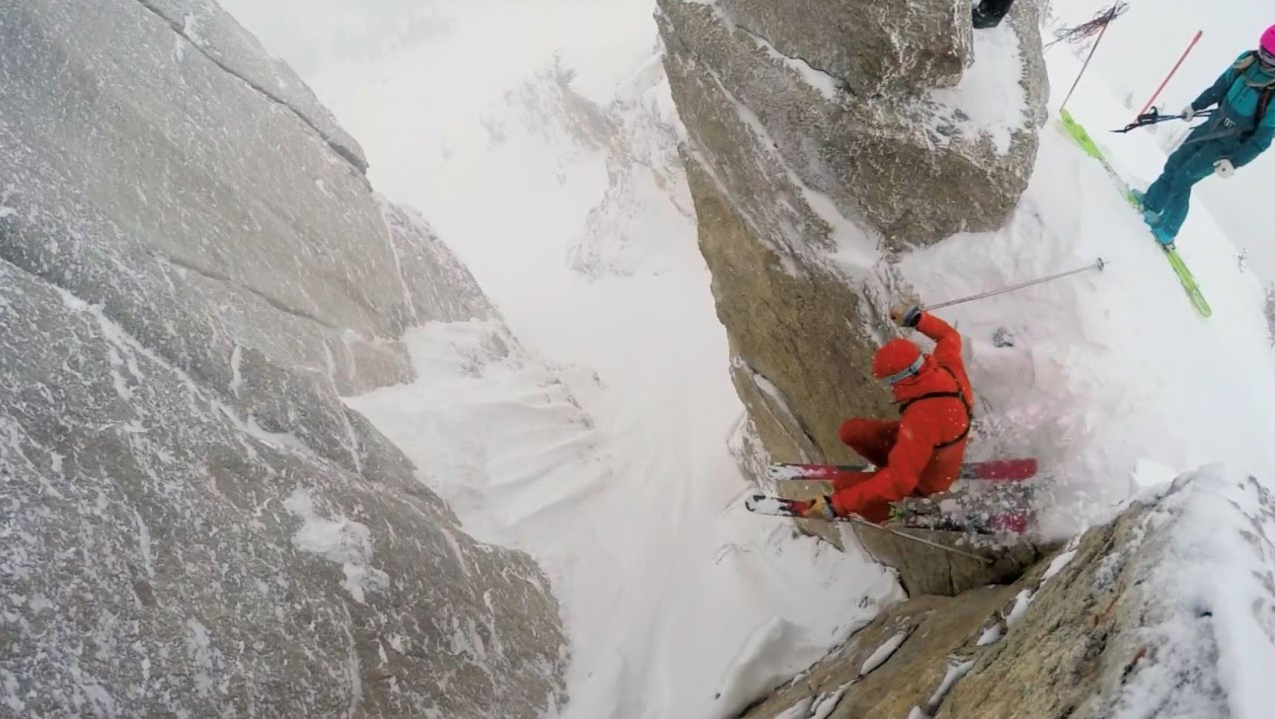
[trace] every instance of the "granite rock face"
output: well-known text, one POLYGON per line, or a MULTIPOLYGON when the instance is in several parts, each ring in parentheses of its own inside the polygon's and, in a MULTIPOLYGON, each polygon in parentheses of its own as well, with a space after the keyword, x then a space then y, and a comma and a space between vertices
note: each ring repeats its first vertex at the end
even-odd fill
POLYGON ((412 369, 400 340, 405 329, 424 322, 495 318, 495 312, 462 266, 413 212, 381 201, 364 179, 362 153, 299 81, 211 2, 0 0, 0 147, 8 171, 0 190, 0 497, 0 711, 19 716, 362 716, 533 717, 562 700, 566 642, 547 580, 528 555, 475 542, 399 451, 339 397, 411 379, 412 369))
POLYGON ((973 588, 955 597, 917 596, 892 608, 807 672, 762 698, 741 716, 751 719, 817 716, 828 719, 908 715, 916 709, 936 719, 1094 719, 1117 716, 1260 717, 1268 707, 1249 700, 1263 693, 1268 674, 1234 669, 1275 658, 1275 543, 1275 498, 1257 478, 1208 466, 1130 504, 1115 520, 1071 540, 1010 584, 973 588))
POLYGON ((969 3, 959 0, 892 5, 869 2, 828 2, 824 0, 798 0, 780 4, 763 0, 722 0, 721 5, 737 26, 763 39, 784 56, 795 58, 838 79, 846 90, 857 96, 873 96, 899 90, 921 90, 956 85, 972 60, 969 3))
POLYGON ((287 64, 269 56, 254 36, 243 28, 213 0, 137 0, 143 5, 162 18, 196 50, 231 74, 239 78, 261 94, 293 112, 329 144, 333 151, 356 167, 361 172, 366 172, 368 165, 362 147, 337 124, 335 119, 287 64))
MULTIPOLYGON (((778 188, 762 186, 791 179, 825 197, 857 229, 897 249, 912 244, 930 244, 961 230, 979 231, 1000 228, 1025 188, 1034 162, 1047 92, 1035 3, 1017 6, 1004 28, 976 35, 971 47, 951 54, 973 57, 971 66, 960 75, 961 62, 948 67, 886 63, 909 82, 898 87, 862 95, 847 90, 837 73, 808 64, 806 55, 788 55, 771 30, 841 12, 842 3, 778 3, 751 19, 752 4, 716 6, 679 0, 663 0, 658 21, 667 50, 666 63, 675 99, 698 159, 710 166, 735 201, 747 207, 769 239, 786 229, 765 221, 778 188), (782 166, 782 173, 737 163, 740 155, 757 146, 782 166), (741 173, 767 175, 765 179, 740 177, 741 173)), ((919 20, 902 28, 886 27, 888 23, 935 14, 952 23, 956 4, 946 0, 911 3, 906 12, 864 11, 861 32, 875 31, 890 35, 902 56, 921 58, 939 42, 962 46, 968 42, 968 26, 950 23, 948 33, 933 33, 919 20)), ((824 42, 839 52, 855 52, 854 44, 831 36, 824 42)), ((795 240, 815 244, 821 239, 798 225, 795 240)), ((819 42, 817 35, 799 34, 805 43, 819 42)), ((881 56, 864 52, 863 59, 877 61, 881 56)))

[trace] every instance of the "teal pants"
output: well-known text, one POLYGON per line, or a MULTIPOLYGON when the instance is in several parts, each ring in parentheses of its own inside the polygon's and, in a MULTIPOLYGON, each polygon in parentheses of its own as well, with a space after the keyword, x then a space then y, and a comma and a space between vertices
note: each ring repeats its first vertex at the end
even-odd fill
POLYGON ((1191 190, 1195 184, 1214 173, 1214 162, 1229 156, 1239 143, 1237 138, 1230 137, 1192 142, 1192 138, 1199 134, 1198 130, 1168 158, 1161 175, 1147 190, 1143 205, 1145 209, 1159 214, 1161 219, 1156 226, 1158 232, 1170 238, 1176 237, 1188 214, 1191 190))

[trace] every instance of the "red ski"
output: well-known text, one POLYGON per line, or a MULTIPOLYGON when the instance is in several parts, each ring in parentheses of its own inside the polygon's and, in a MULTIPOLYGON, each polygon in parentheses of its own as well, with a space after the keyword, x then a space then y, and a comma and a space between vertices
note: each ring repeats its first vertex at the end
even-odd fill
MULTIPOLYGON (((959 479, 1015 482, 1024 481, 1035 476, 1038 468, 1036 458, 1021 458, 1017 459, 970 462, 962 465, 959 479)), ((771 463, 767 469, 768 477, 773 480, 809 480, 830 481, 845 473, 872 471, 872 467, 865 465, 844 465, 781 463, 771 463)))

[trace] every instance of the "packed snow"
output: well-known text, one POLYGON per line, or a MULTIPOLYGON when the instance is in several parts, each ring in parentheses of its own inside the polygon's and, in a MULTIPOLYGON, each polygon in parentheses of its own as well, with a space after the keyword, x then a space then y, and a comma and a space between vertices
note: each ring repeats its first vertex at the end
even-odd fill
POLYGON ((1011 627, 1023 618, 1026 614, 1033 600, 1034 594, 1031 589, 1023 589, 1016 595, 1013 606, 1005 619, 1007 627, 1011 627))
POLYGON ((935 711, 954 685, 974 667, 974 661, 959 661, 949 665, 944 677, 930 698, 927 706, 931 712, 935 711))
POLYGON ((1066 568, 1076 555, 1077 551, 1073 549, 1058 555, 1052 560, 1046 571, 1042 576, 1041 581, 1047 581, 1059 574, 1062 570, 1066 568))
POLYGON ((975 646, 987 646, 995 643, 1002 638, 1004 630, 1000 624, 996 623, 984 630, 977 641, 975 646))
POLYGON ((927 702, 925 707, 914 706, 908 715, 908 719, 931 719, 954 685, 974 667, 974 661, 960 661, 949 665, 941 682, 927 702))
POLYGON ((822 695, 816 697, 811 707, 809 716, 806 719, 827 719, 837 707, 847 691, 853 686, 853 681, 840 686, 833 692, 822 695))
POLYGON ((774 719, 807 719, 813 698, 808 697, 801 700, 793 706, 777 715, 774 719))
POLYGON ((1023 127, 1027 105, 1023 89, 1018 80, 1024 69, 1018 36, 1008 22, 990 31, 975 33, 973 46, 974 62, 955 87, 933 89, 928 97, 937 106, 934 118, 934 137, 942 137, 953 128, 963 134, 987 136, 1000 155, 1009 152, 1013 133, 1023 127))
MULTIPOLYGON (((558 63, 572 70, 569 87, 604 115, 641 71, 650 71, 656 47, 650 0, 553 0, 529 6, 441 0, 431 30, 389 40, 388 10, 367 9, 338 25, 300 0, 225 1, 270 48, 295 63, 348 130, 366 146, 377 188, 420 209, 472 270, 525 350, 495 321, 424 325, 408 338, 419 380, 349 400, 410 456, 441 471, 421 479, 444 496, 472 535, 532 552, 552 580, 573 645, 564 718, 724 716, 812 662, 902 593, 890 575, 851 544, 844 554, 812 538, 795 538, 786 522, 746 515, 737 501, 747 488, 725 446, 743 411, 728 378, 726 337, 716 318, 684 186, 648 180, 637 197, 611 193, 615 147, 583 140, 567 108, 557 117, 524 112, 515 90, 558 63), (567 260, 582 235, 604 242, 610 222, 631 240, 589 277, 572 270, 567 260)), ((1007 429, 974 453, 1036 454, 1064 500, 1046 518, 1050 532, 1064 536, 1116 510, 1138 484, 1152 484, 1218 459, 1268 478, 1275 469, 1275 374, 1263 311, 1264 291, 1203 201, 1196 203, 1179 244, 1215 311, 1208 322, 1196 317, 1158 249, 1098 163, 1084 156, 1052 121, 1044 129, 1032 184, 1004 231, 963 235, 902 257, 900 271, 930 301, 959 297, 1104 259, 1108 269, 945 310, 972 347, 971 375, 983 406, 1007 429), (998 347, 991 338, 1007 329, 1014 346, 998 347)), ((1181 547, 1195 582, 1218 616, 1219 651, 1237 716, 1256 717, 1275 701, 1261 673, 1273 665, 1253 602, 1269 601, 1258 579, 1245 574, 1256 552, 1231 536, 1210 536, 1208 505, 1198 510, 1181 547), (1206 573, 1216 568, 1188 540, 1218 551, 1240 586, 1231 593, 1206 573)), ((1153 178, 1165 155, 1152 136, 1105 134, 1129 116, 1097 76, 1082 84, 1068 107, 1136 185, 1153 178)), ((970 127, 997 134, 1024 111, 995 65, 1017 49, 1012 32, 977 33, 975 69, 954 92, 971 94, 982 111, 970 127)), ((630 104, 620 129, 662 127, 675 138, 665 84, 644 84, 649 101, 630 104)), ((876 260, 857 228, 840 227, 844 262, 866 268, 876 260)), ((1067 87, 1080 64, 1067 47, 1049 54, 1052 86, 1067 87)), ((1231 184, 1255 188, 1258 175, 1241 171, 1231 184)), ((328 543, 309 550, 342 562, 328 543)))

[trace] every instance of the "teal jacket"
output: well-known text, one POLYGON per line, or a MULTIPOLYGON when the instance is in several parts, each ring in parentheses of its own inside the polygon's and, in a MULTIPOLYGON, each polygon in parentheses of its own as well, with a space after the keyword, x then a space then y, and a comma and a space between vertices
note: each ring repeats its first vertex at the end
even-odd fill
POLYGON ((1243 167, 1269 148, 1275 138, 1275 99, 1259 125, 1255 119, 1258 104, 1262 89, 1275 83, 1275 76, 1263 71, 1260 63, 1255 60, 1242 70, 1240 68, 1251 53, 1246 51, 1237 58, 1236 62, 1191 104, 1197 111, 1219 103, 1219 111, 1197 131, 1200 140, 1227 138, 1235 138, 1241 140, 1229 156, 1234 166, 1243 167), (1251 131, 1245 140, 1243 136, 1251 131))

